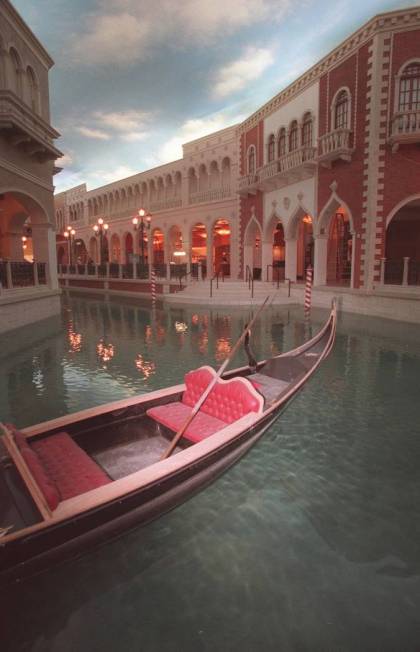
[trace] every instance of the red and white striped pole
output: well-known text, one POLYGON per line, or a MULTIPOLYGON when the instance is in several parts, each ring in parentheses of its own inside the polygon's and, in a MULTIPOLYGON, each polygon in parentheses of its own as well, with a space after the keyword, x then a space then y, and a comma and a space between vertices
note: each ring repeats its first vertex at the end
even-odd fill
POLYGON ((305 313, 309 313, 311 309, 311 305, 312 283, 312 268, 310 264, 306 271, 306 283, 305 287, 304 306, 305 313))
POLYGON ((155 307, 156 303, 156 276, 155 271, 156 270, 152 269, 151 274, 151 287, 152 303, 152 307, 155 307))

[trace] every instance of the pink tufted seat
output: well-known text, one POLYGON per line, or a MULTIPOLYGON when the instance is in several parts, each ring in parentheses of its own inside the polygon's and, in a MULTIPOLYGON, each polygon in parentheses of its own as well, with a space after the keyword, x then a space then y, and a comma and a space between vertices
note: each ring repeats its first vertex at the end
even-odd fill
MULTIPOLYGON (((235 378, 227 381, 219 379, 200 409, 184 433, 184 437, 190 441, 197 442, 211 435, 251 412, 261 413, 263 409, 263 398, 256 391, 248 380, 243 378, 235 378)), ((151 408, 146 412, 149 416, 176 432, 184 424, 200 397, 217 373, 210 367, 204 366, 185 375, 186 390, 183 395, 182 402, 175 402, 151 408)))
POLYGON ((84 452, 67 433, 61 432, 42 439, 30 442, 18 431, 11 427, 15 441, 33 476, 44 496, 51 510, 55 509, 61 501, 76 496, 103 485, 107 484, 112 481, 108 476, 85 451, 84 452))

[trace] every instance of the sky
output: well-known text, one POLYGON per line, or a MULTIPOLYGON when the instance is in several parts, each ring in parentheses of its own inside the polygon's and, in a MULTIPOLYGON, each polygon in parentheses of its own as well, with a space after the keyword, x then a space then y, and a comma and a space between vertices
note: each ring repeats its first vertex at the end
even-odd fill
POLYGON ((55 177, 56 193, 84 182, 91 189, 183 157, 181 144, 240 122, 299 76, 375 14, 418 4, 418 0, 250 0, 12 0, 13 4, 56 62, 50 73, 50 100, 53 126, 62 134, 56 143, 65 156, 57 162, 64 170, 55 177))

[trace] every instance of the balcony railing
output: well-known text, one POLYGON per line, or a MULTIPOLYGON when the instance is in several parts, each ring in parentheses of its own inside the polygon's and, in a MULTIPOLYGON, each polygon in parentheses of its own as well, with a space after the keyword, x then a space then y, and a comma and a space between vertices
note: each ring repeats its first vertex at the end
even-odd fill
POLYGON ((381 284, 389 285, 408 286, 420 286, 420 261, 414 260, 409 257, 405 257, 401 259, 391 259, 381 258, 381 284))
POLYGON ((43 286, 47 285, 47 264, 38 262, 31 263, 26 261, 2 261, 0 264, 0 291, 7 290, 19 289, 28 287, 43 286))
MULTIPOLYGON (((121 279, 146 280, 150 278, 152 269, 149 264, 135 263, 122 264, 114 263, 91 264, 83 265, 58 265, 58 274, 61 276, 74 276, 95 278, 108 279, 121 279)), ((164 264, 157 264, 152 266, 157 278, 167 278, 168 265, 164 264)), ((0 266, 0 281, 3 272, 0 266)))
POLYGON ((242 195, 251 194, 256 194, 256 192, 258 185, 259 178, 257 174, 253 173, 254 174, 249 174, 239 178, 238 183, 238 190, 239 194, 244 194, 242 195))
POLYGON ((394 114, 391 124, 391 133, 389 140, 394 152, 398 149, 399 145, 405 144, 416 143, 420 143, 420 110, 415 111, 407 111, 394 114))
POLYGON ((58 138, 59 134, 16 95, 11 91, 2 89, 0 92, 0 130, 5 129, 12 132, 11 142, 17 145, 24 144, 29 155, 38 155, 50 160, 58 158, 63 154, 53 146, 53 139, 58 138))
POLYGON ((325 134, 319 138, 319 148, 318 159, 321 164, 326 167, 331 167, 332 161, 341 159, 350 162, 353 151, 352 144, 352 133, 350 129, 340 128, 325 134))
POLYGON ((269 163, 258 170, 260 185, 263 189, 270 189, 276 186, 277 182, 281 185, 312 176, 316 165, 316 148, 305 146, 289 152, 278 159, 269 163))
POLYGON ((207 202, 221 200, 227 198, 231 196, 231 191, 229 186, 225 188, 220 188, 210 189, 203 191, 190 194, 189 199, 189 204, 194 204, 207 202))
POLYGON ((169 198, 160 200, 150 201, 150 211, 157 211, 169 209, 177 208, 182 206, 182 200, 179 196, 175 198, 169 198))

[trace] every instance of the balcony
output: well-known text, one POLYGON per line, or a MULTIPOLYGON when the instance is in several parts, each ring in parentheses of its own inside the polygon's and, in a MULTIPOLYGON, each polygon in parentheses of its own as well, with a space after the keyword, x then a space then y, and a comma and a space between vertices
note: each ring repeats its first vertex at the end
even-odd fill
POLYGON ((238 194, 243 195, 251 194, 255 195, 257 191, 259 178, 257 174, 249 174, 239 178, 238 183, 238 194))
POLYGON ((412 111, 399 112, 394 115, 391 122, 391 134, 389 138, 389 143, 391 144, 393 153, 397 151, 400 145, 415 143, 420 143, 420 110, 412 111))
POLYGON ((153 212, 157 212, 163 210, 178 208, 182 206, 182 199, 179 197, 175 198, 170 198, 158 200, 151 200, 150 205, 150 210, 153 212))
POLYGON ((195 204, 222 200, 231 197, 231 191, 229 186, 224 188, 220 188, 210 189, 203 191, 191 194, 189 198, 189 204, 195 204))
POLYGON ((288 153, 276 160, 269 163, 258 170, 259 180, 259 187, 263 190, 269 191, 313 176, 317 164, 316 155, 316 148, 305 146, 288 153))
POLYGON ((318 162, 324 167, 330 168, 335 160, 342 160, 350 162, 354 149, 351 145, 352 133, 350 129, 340 128, 325 134, 319 138, 319 147, 318 162))
POLYGON ((17 147, 24 147, 26 152, 29 156, 37 158, 41 162, 48 160, 54 160, 61 157, 62 153, 53 145, 53 139, 58 138, 59 134, 46 122, 38 115, 31 110, 21 99, 12 92, 8 90, 0 90, 0 132, 8 134, 10 142, 17 147))

